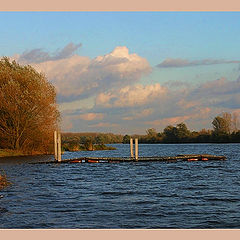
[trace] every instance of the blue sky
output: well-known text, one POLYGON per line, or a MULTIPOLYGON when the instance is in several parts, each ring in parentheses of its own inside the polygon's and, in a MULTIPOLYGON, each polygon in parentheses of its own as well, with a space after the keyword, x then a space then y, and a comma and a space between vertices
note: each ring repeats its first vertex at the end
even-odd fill
MULTIPOLYGON (((93 95, 94 90, 88 92, 84 89, 76 93, 70 93, 77 96, 71 99, 68 95, 68 104, 72 101, 71 110, 76 103, 75 116, 78 111, 81 120, 92 119, 96 120, 92 128, 86 123, 83 128, 78 127, 78 120, 72 118, 66 113, 62 113, 71 124, 70 130, 79 131, 85 129, 95 131, 115 130, 121 132, 126 123, 116 121, 116 111, 120 113, 119 104, 114 104, 108 112, 113 114, 107 117, 113 122, 105 122, 106 111, 95 103, 97 98, 103 94, 114 99, 121 96, 116 96, 118 92, 130 83, 133 88, 140 84, 145 87, 145 91, 152 91, 150 86, 154 86, 163 93, 158 86, 166 87, 169 95, 174 95, 174 91, 182 89, 197 88, 201 85, 219 79, 226 79, 227 84, 235 83, 239 76, 240 44, 240 12, 234 12, 0 12, 0 19, 1 36, 0 41, 0 56, 20 56, 20 61, 22 55, 37 49, 38 54, 43 52, 55 57, 63 49, 71 43, 72 53, 63 58, 70 63, 78 61, 77 70, 73 75, 73 69, 65 69, 65 76, 71 75, 71 83, 55 75, 51 67, 59 64, 60 58, 52 58, 52 62, 47 61, 36 64, 33 59, 24 59, 42 71, 46 71, 49 80, 55 84, 60 96, 65 84, 71 84, 76 89, 83 79, 82 73, 79 66, 83 66, 83 62, 92 66, 95 58, 107 56, 104 60, 109 61, 108 55, 113 52, 116 47, 123 46, 128 49, 128 53, 122 48, 126 60, 131 54, 135 54, 140 58, 131 58, 132 64, 136 59, 138 73, 129 72, 124 66, 124 73, 119 70, 107 68, 102 69, 101 73, 95 70, 87 75, 89 86, 100 86, 93 95), (156 67, 169 59, 174 62, 178 59, 182 65, 177 67, 156 67), (86 102, 92 102, 92 108, 87 110, 81 104, 82 99, 86 102), (86 59, 73 60, 72 55, 82 56, 86 59), (109 90, 105 85, 107 81, 111 82, 109 90), (210 63, 206 63, 206 59, 211 59, 210 63), (101 83, 94 80, 103 79, 101 83), (105 123, 101 127, 100 120, 105 123), (107 75, 109 80, 104 79, 107 75), (77 44, 82 44, 78 48, 77 44)), ((140 107, 131 108, 130 112, 143 111, 145 115, 152 113, 152 118, 139 120, 139 124, 133 131, 140 132, 152 124, 155 116, 156 120, 170 118, 168 110, 156 113, 155 100, 144 108, 142 103, 140 107)), ((211 116, 201 122, 188 119, 190 127, 198 129, 211 126, 211 117, 215 114, 222 111, 237 111, 237 105, 234 109, 212 106, 213 98, 210 103, 204 103, 202 107, 210 108, 211 116)), ((164 120, 158 125, 154 123, 157 130, 161 130, 168 121, 164 120)), ((131 117, 121 115, 122 119, 131 119, 131 117)), ((61 99, 61 105, 66 100, 66 96, 61 99)), ((171 117, 173 118, 181 117, 176 114, 171 117)), ((66 103, 64 109, 68 109, 66 103)))
POLYGON ((0 40, 1 46, 1 54, 10 55, 17 52, 21 53, 27 49, 42 48, 53 52, 71 42, 77 43, 81 42, 83 46, 80 54, 92 57, 96 57, 112 50, 115 46, 122 45, 126 45, 132 52, 136 52, 140 55, 147 58, 150 63, 154 65, 166 57, 175 57, 196 59, 201 58, 226 58, 238 60, 239 53, 240 31, 240 13, 235 12, 149 12, 1 12, 0 17, 0 24, 2 35, 0 40))

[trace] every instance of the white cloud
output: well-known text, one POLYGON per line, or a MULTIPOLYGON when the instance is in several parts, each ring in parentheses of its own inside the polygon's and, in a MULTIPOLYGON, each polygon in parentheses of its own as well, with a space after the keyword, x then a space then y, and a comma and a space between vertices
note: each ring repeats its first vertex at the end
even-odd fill
MULTIPOLYGON (((149 72, 151 69, 147 60, 135 54, 130 54, 128 48, 124 46, 115 48, 112 52, 103 56, 99 56, 92 60, 89 58, 76 55, 68 57, 68 54, 72 53, 78 46, 72 45, 68 45, 54 57, 49 58, 49 54, 37 49, 27 52, 18 57, 19 61, 27 60, 28 62, 32 62, 33 67, 46 74, 47 78, 55 85, 61 102, 87 98, 95 94, 107 92, 112 89, 117 89, 127 85, 137 83, 142 75, 149 72), (45 56, 46 62, 43 57, 39 61, 40 56, 45 56)), ((129 92, 128 97, 132 101, 134 97, 129 92)), ((126 87, 121 89, 121 90, 124 95, 124 91, 129 91, 126 87)), ((139 87, 137 86, 136 88, 141 95, 139 87)), ((106 95, 101 97, 108 97, 106 95)))
MULTIPOLYGON (((59 59, 58 58, 38 63, 31 63, 38 71, 45 73, 47 77, 56 87, 60 102, 73 101, 79 99, 88 98, 96 94, 124 86, 127 84, 133 84, 139 81, 142 75, 151 71, 151 68, 147 60, 135 54, 130 54, 127 47, 117 47, 110 53, 103 56, 99 56, 93 59, 76 55, 59 59)), ((58 56, 65 55, 59 53, 58 56)), ((18 58, 21 59, 23 55, 18 58)))
POLYGON ((151 85, 147 85, 145 86, 141 84, 137 84, 133 86, 127 86, 113 92, 109 93, 103 93, 99 94, 96 98, 96 106, 99 107, 135 107, 139 105, 144 105, 155 100, 156 98, 160 98, 165 96, 167 90, 164 86, 163 88, 159 83, 158 83, 151 85))
MULTIPOLYGON (((67 130, 82 131, 96 130, 100 129, 107 132, 116 131, 125 133, 129 130, 138 133, 145 133, 145 129, 151 127, 156 127, 159 131, 163 128, 170 124, 177 124, 183 121, 193 129, 198 129, 211 126, 211 119, 223 111, 238 111, 240 102, 239 94, 240 90, 240 78, 235 81, 230 81, 223 77, 212 81, 208 81, 198 86, 178 81, 172 82, 169 81, 163 85, 157 84, 140 84, 141 77, 151 71, 151 67, 146 59, 141 57, 135 53, 130 54, 126 46, 117 47, 111 52, 103 56, 99 56, 94 59, 73 54, 78 45, 72 45, 63 49, 54 55, 46 54, 40 50, 31 51, 21 56, 16 55, 15 58, 21 60, 34 61, 30 64, 39 71, 44 72, 49 80, 54 84, 57 90, 63 117, 63 128, 67 130)), ((169 67, 218 64, 224 63, 216 60, 188 61, 181 60, 176 61, 170 60, 158 67, 169 67)), ((225 63, 233 63, 233 61, 225 61, 225 63)))

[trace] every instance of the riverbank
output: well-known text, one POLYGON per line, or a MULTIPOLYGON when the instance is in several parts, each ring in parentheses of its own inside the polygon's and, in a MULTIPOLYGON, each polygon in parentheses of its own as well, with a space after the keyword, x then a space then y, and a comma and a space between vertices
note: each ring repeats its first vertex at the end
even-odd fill
POLYGON ((19 151, 7 149, 0 149, 0 157, 4 157, 19 156, 25 156, 27 155, 19 151))
POLYGON ((0 173, 0 190, 6 187, 10 184, 7 180, 6 175, 1 175, 0 173))
MULTIPOLYGON (((73 151, 71 152, 78 151, 93 151, 110 150, 116 150, 116 148, 115 147, 107 146, 104 144, 95 144, 89 147, 82 145, 75 145, 71 146, 67 145, 63 145, 62 153, 65 151, 73 151)), ((23 152, 9 149, 0 149, 0 158, 3 157, 29 156, 41 155, 44 153, 37 153, 35 152, 30 154, 24 153, 23 152)), ((44 156, 46 154, 45 152, 44 156)))
POLYGON ((75 144, 64 143, 62 147, 63 151, 68 151, 72 152, 81 151, 93 151, 110 150, 116 150, 116 148, 111 146, 108 146, 104 144, 81 144, 73 143, 75 144))
POLYGON ((46 153, 38 152, 34 151, 29 153, 24 152, 10 149, 0 149, 0 158, 3 157, 13 157, 28 156, 44 155, 54 154, 52 153, 46 153))

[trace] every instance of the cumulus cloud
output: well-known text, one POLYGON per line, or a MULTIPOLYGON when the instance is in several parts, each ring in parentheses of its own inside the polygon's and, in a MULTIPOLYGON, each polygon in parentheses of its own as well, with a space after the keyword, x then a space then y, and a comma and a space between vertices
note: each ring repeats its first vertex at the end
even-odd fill
POLYGON ((103 56, 99 56, 94 59, 91 59, 87 57, 83 57, 76 55, 67 58, 47 61, 33 64, 36 69, 45 73, 49 80, 53 82, 57 89, 60 102, 64 102, 87 98, 99 93, 102 92, 108 91, 113 88, 118 88, 126 85, 133 84, 139 81, 142 75, 150 72, 151 68, 147 60, 135 54, 130 54, 127 48, 123 46, 124 47, 117 47, 110 53, 103 56))
MULTIPOLYGON (((147 60, 135 53, 129 53, 128 47, 122 46, 117 47, 111 52, 93 59, 73 54, 81 45, 69 44, 53 55, 52 55, 40 49, 35 49, 15 57, 20 61, 29 63, 40 72, 45 73, 47 77, 55 86, 57 90, 59 103, 62 107, 63 125, 63 130, 74 131, 98 131, 126 133, 144 133, 147 128, 154 127, 159 131, 170 124, 174 125, 184 121, 188 127, 196 130, 203 127, 211 127, 211 122, 214 117, 223 111, 240 111, 240 100, 239 96, 240 88, 240 77, 235 81, 230 81, 226 78, 222 77, 213 81, 207 81, 196 86, 196 83, 192 84, 188 84, 180 81, 168 81, 162 84, 140 84, 141 77, 152 70, 147 60)), ((157 66, 160 67, 181 67, 207 65, 225 63, 238 63, 238 61, 212 60, 207 60, 191 61, 180 59, 167 59, 157 66)))
POLYGON ((34 49, 29 51, 25 51, 22 55, 20 55, 18 60, 21 62, 26 63, 39 63, 47 61, 52 61, 66 58, 70 57, 75 53, 77 49, 78 49, 82 46, 81 42, 80 44, 69 43, 62 49, 56 52, 55 54, 51 55, 47 52, 45 51, 40 48, 34 49))
POLYGON ((240 82, 239 78, 234 81, 230 81, 225 78, 221 78, 213 81, 208 81, 198 86, 192 87, 186 90, 173 91, 168 88, 168 96, 167 101, 163 102, 159 102, 159 107, 154 109, 154 113, 150 119, 146 120, 145 124, 151 126, 162 128, 168 125, 172 125, 184 122, 193 129, 200 129, 204 127, 211 128, 211 123, 213 118, 222 112, 226 111, 233 112, 239 109, 240 100, 239 96, 240 88, 240 82))
POLYGON ((178 58, 174 59, 175 58, 169 58, 165 60, 156 66, 159 68, 177 68, 182 67, 199 66, 210 65, 221 64, 225 64, 240 63, 240 61, 236 61, 232 60, 228 61, 229 60, 221 60, 207 59, 190 61, 186 59, 182 59, 178 58))
POLYGON ((155 127, 157 131, 161 131, 168 125, 175 125, 181 122, 185 122, 190 129, 195 130, 199 130, 203 128, 212 128, 211 123, 214 117, 224 111, 235 112, 240 111, 240 104, 239 92, 233 92, 231 86, 237 87, 239 80, 233 81, 228 81, 225 77, 214 81, 210 81, 188 89, 171 90, 158 84, 143 85, 139 84, 124 87, 117 90, 113 89, 106 93, 102 93, 97 96, 95 106, 91 109, 80 112, 72 115, 74 126, 83 126, 83 129, 105 131, 110 132, 110 131, 130 134, 137 133, 144 133, 147 128, 155 127), (90 120, 92 118, 93 123, 88 122, 88 125, 84 125, 83 118, 90 120), (204 95, 205 90, 209 93, 204 95), (216 85, 216 89, 212 88, 216 85))
POLYGON ((145 86, 141 84, 137 84, 133 86, 127 86, 120 89, 114 92, 108 93, 103 93, 99 94, 96 98, 96 106, 99 107, 110 107, 108 108, 117 107, 134 107, 138 105, 144 105, 148 103, 153 101, 154 99, 159 98, 165 95, 167 91, 166 87, 162 87, 159 83, 158 83, 151 85, 147 85, 145 86))

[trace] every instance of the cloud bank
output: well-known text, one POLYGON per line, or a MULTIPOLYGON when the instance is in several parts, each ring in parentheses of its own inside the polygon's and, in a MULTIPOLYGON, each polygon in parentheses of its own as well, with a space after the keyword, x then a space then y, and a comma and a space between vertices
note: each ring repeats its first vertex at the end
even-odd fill
MULTIPOLYGON (((90 131, 124 133, 144 133, 147 128, 155 127, 159 131, 170 124, 177 124, 181 122, 185 122, 189 128, 197 130, 203 128, 211 128, 211 123, 214 117, 223 111, 240 112, 240 77, 233 81, 229 81, 226 76, 212 81, 207 80, 203 83, 196 84, 189 84, 179 81, 170 81, 166 84, 141 82, 143 75, 146 80, 148 75, 153 70, 147 60, 136 53, 130 53, 126 46, 118 46, 110 52, 92 59, 86 56, 80 56, 76 54, 76 50, 80 48, 82 44, 76 44, 70 43, 61 50, 52 55, 40 49, 35 49, 24 53, 16 58, 21 63, 26 63, 30 64, 40 72, 45 73, 47 77, 55 86, 57 90, 59 104, 65 105, 62 114, 63 123, 62 128, 66 131, 90 131), (67 108, 68 104, 71 108, 67 108)), ((239 61, 213 60, 208 59, 195 61, 190 61, 182 59, 167 59, 158 65, 159 68, 167 68, 221 64, 239 63, 239 61)))
POLYGON ((72 56, 82 45, 81 43, 79 44, 70 43, 67 45, 61 50, 56 53, 52 56, 47 52, 46 52, 39 48, 28 51, 26 51, 19 57, 19 61, 23 63, 39 63, 47 61, 52 61, 67 58, 72 56))
POLYGON ((175 58, 177 59, 171 58, 169 58, 165 60, 156 66, 159 68, 177 68, 184 67, 199 66, 210 65, 223 64, 227 64, 240 63, 240 61, 236 61, 230 60, 232 61, 223 60, 219 60, 209 59, 190 61, 185 59, 175 58))
MULTIPOLYGON (((37 70, 45 73, 49 80, 53 82, 57 89, 58 95, 58 100, 61 102, 71 101, 79 99, 88 98, 101 92, 109 91, 107 90, 121 87, 138 82, 141 77, 151 71, 151 68, 147 60, 135 54, 130 54, 127 48, 123 46, 117 47, 110 53, 103 56, 99 56, 94 59, 77 55, 73 55, 65 58, 62 57, 71 54, 74 47, 71 47, 71 51, 66 49, 68 49, 68 45, 53 59, 36 63, 36 59, 32 64, 37 70)), ((21 55, 19 59, 21 61, 22 57, 21 55)))

